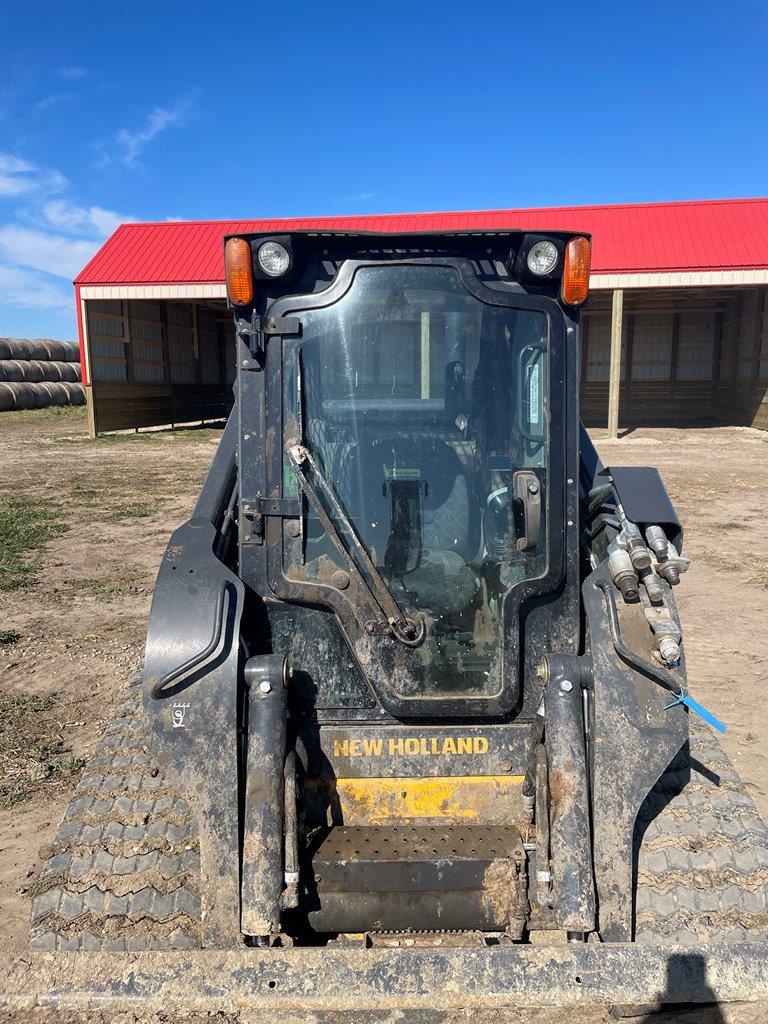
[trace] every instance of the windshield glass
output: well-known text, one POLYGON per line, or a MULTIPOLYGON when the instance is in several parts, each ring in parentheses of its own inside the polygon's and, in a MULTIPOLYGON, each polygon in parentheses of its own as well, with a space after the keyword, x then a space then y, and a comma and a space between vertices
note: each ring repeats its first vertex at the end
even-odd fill
MULTIPOLYGON (((544 573, 546 565, 546 497, 548 449, 548 319, 544 312, 487 304, 466 290, 457 269, 442 264, 359 267, 348 291, 330 306, 298 312, 302 336, 284 341, 284 449, 300 440, 304 442, 401 610, 424 621, 427 637, 417 649, 392 651, 397 689, 405 696, 496 694, 501 690, 501 599, 516 582, 544 573), (297 417, 298 391, 303 393, 301 416, 297 417), (297 418, 304 437, 296 438, 297 418)), ((307 500, 303 566, 293 566, 290 575, 312 581, 328 578, 328 563, 346 569, 350 567, 307 500)), ((284 495, 301 493, 287 452, 284 459, 284 495)), ((346 530, 328 501, 325 508, 342 536, 346 530)))

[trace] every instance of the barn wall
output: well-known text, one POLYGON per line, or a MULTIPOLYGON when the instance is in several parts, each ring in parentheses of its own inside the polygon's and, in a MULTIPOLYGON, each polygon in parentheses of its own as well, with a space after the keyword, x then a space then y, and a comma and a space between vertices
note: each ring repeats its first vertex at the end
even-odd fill
POLYGON ((232 388, 235 372, 233 355, 234 341, 232 320, 223 303, 201 303, 158 300, 87 300, 86 305, 90 375, 89 398, 93 432, 98 434, 110 430, 189 422, 225 417, 232 404, 232 388))
POLYGON ((714 394, 714 401, 717 414, 723 421, 748 425, 768 430, 768 288, 756 288, 742 290, 730 305, 724 327, 724 341, 722 349, 721 372, 714 394))
MULTIPOLYGON (((743 424, 768 428, 768 310, 765 286, 742 289, 695 290, 679 293, 668 290, 626 291, 620 393, 620 417, 622 425, 743 424)), ((582 414, 589 425, 604 425, 607 418, 610 341, 609 296, 596 293, 583 319, 581 392, 582 414)))
MULTIPOLYGON (((743 424, 768 429, 768 287, 758 286, 746 288, 649 289, 626 292, 620 398, 621 426, 650 425, 743 424)), ((232 404, 232 385, 235 374, 233 325, 223 301, 130 300, 86 300, 90 374, 89 400, 92 432, 224 418, 232 404)), ((607 416, 610 339, 610 292, 594 292, 583 318, 581 383, 582 416, 589 425, 605 426, 607 416)))

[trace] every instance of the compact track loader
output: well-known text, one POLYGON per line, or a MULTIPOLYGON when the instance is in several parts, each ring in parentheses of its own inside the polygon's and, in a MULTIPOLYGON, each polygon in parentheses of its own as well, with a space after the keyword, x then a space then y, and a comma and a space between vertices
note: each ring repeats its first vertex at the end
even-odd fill
POLYGON ((509 232, 360 234, 317 231, 226 238, 227 288, 237 336, 237 400, 192 516, 171 538, 157 578, 143 668, 117 721, 108 728, 59 830, 34 903, 30 954, 18 967, 18 992, 59 1005, 219 1006, 338 1018, 353 1012, 587 1004, 649 1004, 759 997, 768 991, 768 832, 714 736, 721 724, 689 695, 675 589, 687 567, 679 521, 656 470, 602 465, 578 418, 579 312, 588 292, 590 241, 584 234, 509 232))

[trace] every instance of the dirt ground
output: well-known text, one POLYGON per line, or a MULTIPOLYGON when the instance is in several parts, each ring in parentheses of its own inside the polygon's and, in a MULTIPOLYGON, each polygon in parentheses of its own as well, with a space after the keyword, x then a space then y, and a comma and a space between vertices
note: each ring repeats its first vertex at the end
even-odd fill
MULTIPOLYGON (((88 440, 83 410, 46 410, 0 416, 0 498, 42 503, 64 531, 54 534, 37 556, 41 571, 29 574, 16 589, 0 590, 0 699, 17 711, 29 710, 25 727, 31 743, 53 736, 57 756, 38 759, 4 740, 0 761, 3 786, 0 807, 0 949, 7 953, 21 950, 26 942, 31 886, 77 779, 80 759, 87 757, 118 700, 130 669, 141 655, 155 572, 171 530, 188 515, 216 445, 218 430, 205 428, 88 440)), ((678 589, 692 693, 729 725, 724 744, 764 816, 768 816, 768 717, 763 713, 768 663, 766 604, 768 600, 768 434, 745 428, 636 430, 612 442, 593 432, 605 463, 658 466, 686 530, 685 550, 694 563, 678 589)), ((678 1020, 747 1021, 768 1020, 756 1007, 718 1011, 718 1017, 678 1016, 678 1020)), ((610 1018, 589 1014, 593 1024, 610 1018)))

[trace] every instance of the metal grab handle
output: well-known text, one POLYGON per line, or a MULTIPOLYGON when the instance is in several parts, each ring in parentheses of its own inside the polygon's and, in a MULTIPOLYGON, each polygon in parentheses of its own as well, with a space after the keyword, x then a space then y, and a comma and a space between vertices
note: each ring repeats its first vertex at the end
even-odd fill
POLYGON ((533 470, 517 470, 513 475, 513 496, 522 503, 523 513, 523 537, 517 540, 516 544, 518 551, 526 551, 534 549, 538 543, 540 534, 542 505, 541 492, 541 484, 537 475, 533 470))
POLYGON ((225 579, 221 584, 216 603, 214 615, 214 625, 212 637, 205 648, 192 656, 183 663, 165 674, 155 683, 150 692, 151 698, 157 700, 164 696, 162 691, 169 685, 177 679, 202 663, 214 652, 220 642, 224 624, 224 600, 229 584, 225 579))

